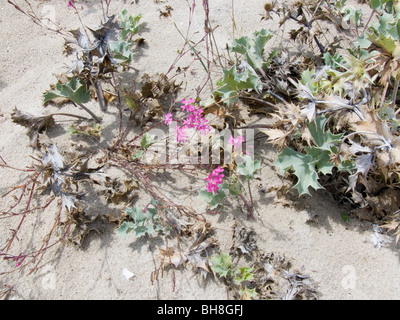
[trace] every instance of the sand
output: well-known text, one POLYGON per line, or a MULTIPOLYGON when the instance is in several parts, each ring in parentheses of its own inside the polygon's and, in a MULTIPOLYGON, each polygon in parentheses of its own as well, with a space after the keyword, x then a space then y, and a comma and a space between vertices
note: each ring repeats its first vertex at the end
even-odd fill
MULTIPOLYGON (((281 255, 290 260, 294 268, 314 281, 323 300, 354 299, 400 299, 400 287, 398 283, 400 277, 399 251, 393 239, 375 231, 373 223, 352 218, 345 222, 341 216, 345 211, 323 190, 312 192, 312 197, 304 196, 288 204, 276 202, 275 193, 269 188, 283 184, 281 176, 273 165, 278 153, 273 147, 262 141, 255 146, 263 165, 252 182, 256 220, 249 219, 242 203, 233 199, 223 212, 217 215, 204 215, 210 221, 222 251, 228 251, 232 243, 232 227, 236 221, 247 228, 253 228, 257 236, 257 244, 262 252, 281 255)), ((210 275, 205 281, 189 267, 173 271, 169 269, 152 284, 151 277, 159 246, 164 245, 162 238, 151 239, 137 238, 131 233, 124 239, 115 233, 115 225, 109 224, 98 233, 92 232, 84 239, 80 248, 67 244, 56 250, 49 250, 39 268, 29 276, 27 270, 2 275, 0 283, 3 288, 13 287, 7 299, 130 299, 134 300, 155 299, 196 299, 217 300, 231 298, 222 282, 210 275)), ((35 153, 30 147, 25 128, 12 122, 11 115, 14 107, 37 116, 59 110, 56 106, 42 107, 42 95, 56 79, 54 75, 66 72, 72 59, 63 55, 63 38, 35 24, 3 0, 0 6, 1 43, 0 108, 0 155, 12 166, 22 168, 30 164, 35 153)), ((144 25, 141 35, 147 43, 134 55, 132 66, 140 71, 130 77, 140 78, 143 74, 166 73, 185 42, 176 29, 186 32, 189 19, 189 7, 184 0, 168 0, 158 2, 140 1, 112 1, 110 11, 117 14, 126 8, 130 14, 142 13, 144 25), (160 17, 160 12, 166 10, 167 5, 173 9, 169 17, 160 17)), ((221 51, 236 37, 264 28, 277 32, 277 23, 261 20, 265 0, 243 1, 214 0, 210 2, 210 22, 216 27, 215 36, 221 51), (232 17, 237 25, 233 29, 232 17)), ((188 184, 196 191, 204 187, 204 174, 192 178, 177 174, 168 180, 161 174, 154 179, 170 196, 202 213, 207 206, 193 194, 187 196, 188 184)), ((45 211, 28 217, 18 237, 13 253, 33 247, 37 241, 41 241, 54 220, 54 206, 45 211)), ((72 9, 68 9, 65 1, 32 1, 33 8, 39 13, 53 17, 58 24, 70 29, 79 28, 79 22, 72 9)), ((183 85, 179 98, 193 97, 196 88, 204 83, 206 76, 200 61, 195 61, 181 78, 183 85)), ((98 1, 79 1, 77 5, 86 24, 95 27, 101 18, 101 7, 98 1)), ((102 114, 104 131, 101 144, 118 132, 118 109, 111 106, 106 114, 102 114)), ((197 1, 190 30, 194 40, 204 36, 204 13, 201 3, 197 1)), ((2 194, 23 180, 24 173, 2 168, 0 190, 2 194)), ((71 138, 60 125, 47 134, 60 147, 67 147, 71 138)), ((10 236, 10 231, 20 220, 14 219, 0 219, 0 238, 2 245, 10 236)), ((0 260, 0 272, 14 269, 14 262, 0 260)), ((85 112, 68 105, 61 112, 74 112, 86 116, 85 112)), ((192 60, 183 58, 176 67, 184 68, 192 60)), ((146 202, 146 194, 140 194, 137 204, 141 205, 146 202)), ((1 199, 2 207, 8 207, 8 199, 1 199)), ((92 109, 101 114, 95 102, 92 109)), ((221 70, 214 68, 215 75, 221 74, 221 70)), ((202 99, 208 99, 205 90, 202 99)))

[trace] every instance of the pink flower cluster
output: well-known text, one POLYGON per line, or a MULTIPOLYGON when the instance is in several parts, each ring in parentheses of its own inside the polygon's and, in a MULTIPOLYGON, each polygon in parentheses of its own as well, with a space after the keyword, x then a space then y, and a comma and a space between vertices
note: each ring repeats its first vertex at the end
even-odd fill
MULTIPOLYGON (((183 99, 182 102, 181 109, 187 112, 187 117, 183 120, 181 128, 178 124, 175 130, 177 137, 177 142, 183 143, 188 140, 188 136, 187 129, 194 128, 200 132, 200 134, 204 135, 211 130, 207 120, 203 118, 203 111, 200 107, 196 108, 194 104, 195 101, 191 98, 189 100, 183 99)), ((168 125, 173 121, 172 113, 165 114, 164 123, 168 125)))
POLYGON ((206 187, 207 192, 211 192, 215 194, 216 194, 218 189, 219 189, 218 185, 222 183, 222 178, 225 176, 223 175, 224 169, 219 166, 217 168, 213 170, 209 177, 205 179, 205 180, 209 182, 206 187))
POLYGON ((245 140, 243 136, 239 136, 236 138, 235 139, 232 135, 228 140, 229 144, 233 145, 235 149, 239 149, 240 148, 242 143, 246 141, 245 140))

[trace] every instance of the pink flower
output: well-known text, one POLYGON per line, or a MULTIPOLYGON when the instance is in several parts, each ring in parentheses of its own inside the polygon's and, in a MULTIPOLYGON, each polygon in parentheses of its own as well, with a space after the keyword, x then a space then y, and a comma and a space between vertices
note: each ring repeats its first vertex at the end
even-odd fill
POLYGON ((217 168, 213 170, 211 174, 205 180, 209 182, 206 187, 207 192, 211 192, 215 194, 216 194, 218 189, 219 189, 218 185, 222 183, 222 178, 225 176, 223 175, 224 169, 219 166, 217 168))
MULTIPOLYGON (((182 128, 177 127, 177 142, 187 142, 187 132, 183 129, 189 129, 193 128, 199 131, 203 135, 204 135, 211 130, 207 120, 203 118, 203 111, 200 107, 196 108, 194 104, 195 101, 191 98, 188 100, 183 99, 181 109, 189 114, 186 117, 182 122, 182 128)), ((167 114, 164 121, 166 124, 168 120, 169 122, 170 117, 167 118, 167 114)))
POLYGON ((70 7, 71 7, 75 8, 74 1, 75 0, 68 0, 67 6, 70 7))
POLYGON ((188 100, 183 99, 182 102, 183 105, 181 107, 184 112, 185 110, 185 108, 187 112, 194 112, 195 110, 195 106, 193 106, 194 100, 192 98, 188 98, 190 99, 188 100))
POLYGON ((169 113, 165 115, 164 122, 165 124, 170 125, 170 124, 173 120, 172 117, 172 113, 169 113))
POLYGON ((233 145, 235 149, 239 149, 240 148, 242 143, 246 141, 245 140, 243 136, 238 136, 240 137, 235 138, 232 136, 231 136, 228 141, 229 144, 233 145))
POLYGON ((175 131, 176 131, 177 138, 177 142, 183 143, 187 141, 188 140, 188 136, 186 130, 186 128, 184 127, 180 128, 177 124, 175 131))

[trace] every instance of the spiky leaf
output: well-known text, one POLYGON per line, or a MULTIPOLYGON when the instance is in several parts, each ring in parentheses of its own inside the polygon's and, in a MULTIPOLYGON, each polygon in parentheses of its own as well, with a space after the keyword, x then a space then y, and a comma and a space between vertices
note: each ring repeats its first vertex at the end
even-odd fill
POLYGON ((325 127, 328 120, 325 116, 319 116, 314 121, 309 124, 309 129, 312 136, 317 146, 321 149, 325 150, 330 151, 333 144, 339 142, 343 135, 344 134, 332 134, 329 130, 325 131, 325 127))
POLYGON ((277 160, 274 165, 281 169, 282 173, 285 173, 290 170, 293 170, 296 176, 298 181, 293 187, 299 191, 299 195, 308 194, 310 195, 309 190, 309 186, 315 189, 319 189, 323 188, 318 181, 318 175, 315 169, 315 160, 309 155, 303 154, 296 151, 288 147, 286 147, 279 155, 277 160))
POLYGON ((238 73, 236 66, 232 66, 229 70, 223 70, 224 76, 222 81, 222 85, 216 90, 212 93, 215 97, 219 97, 228 105, 232 105, 234 102, 239 100, 238 96, 238 91, 248 89, 258 90, 260 84, 260 80, 257 74, 249 68, 246 68, 242 73, 238 73))
POLYGON ((65 98, 74 102, 78 104, 84 104, 90 100, 90 93, 87 87, 86 83, 82 82, 74 77, 72 77, 68 83, 62 85, 59 81, 56 85, 56 89, 52 91, 47 91, 44 95, 44 100, 43 104, 46 104, 51 101, 58 98, 65 98))
POLYGON ((256 70, 263 68, 266 62, 264 60, 264 49, 265 45, 272 36, 270 32, 265 29, 261 29, 260 31, 256 31, 250 36, 245 36, 234 40, 232 45, 230 51, 239 53, 244 54, 246 58, 248 63, 256 70))
POLYGON ((215 255, 211 257, 210 262, 211 262, 213 271, 219 275, 219 276, 224 277, 228 276, 231 272, 232 261, 230 255, 227 253, 222 252, 220 255, 215 255))

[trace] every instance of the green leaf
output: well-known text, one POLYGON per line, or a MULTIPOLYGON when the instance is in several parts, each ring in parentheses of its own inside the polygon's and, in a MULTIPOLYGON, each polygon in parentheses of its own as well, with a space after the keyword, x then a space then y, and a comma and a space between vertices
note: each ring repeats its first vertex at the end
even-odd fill
POLYGON ((251 300, 251 298, 257 296, 256 288, 250 289, 246 287, 243 290, 242 288, 239 292, 241 301, 242 300, 251 300))
POLYGON ((312 148, 307 148, 307 155, 310 155, 312 158, 318 171, 324 174, 332 173, 332 168, 333 170, 334 165, 330 160, 330 153, 329 151, 314 147, 310 147, 312 148))
POLYGON ((208 192, 205 190, 201 190, 199 193, 199 198, 208 203, 209 203, 211 209, 216 209, 220 204, 221 206, 223 201, 226 196, 225 192, 221 189, 218 189, 216 194, 212 193, 213 192, 208 192))
MULTIPOLYGON (((165 234, 169 234, 169 229, 163 226, 160 221, 158 215, 157 217, 158 212, 157 208, 148 207, 145 213, 138 205, 133 207, 128 207, 126 210, 127 214, 133 219, 133 222, 129 221, 123 223, 119 229, 117 230, 119 234, 124 235, 133 230, 138 238, 146 234, 151 235, 155 232, 162 232, 165 234)), ((151 204, 156 205, 152 198, 151 204)))
POLYGON ((237 168, 240 174, 245 176, 247 180, 254 177, 254 173, 261 167, 261 164, 259 160, 253 160, 251 156, 247 155, 244 155, 243 158, 244 162, 243 163, 238 165, 237 168))
POLYGON ((223 188, 228 190, 230 194, 236 196, 241 194, 242 193, 242 189, 240 183, 236 181, 228 184, 225 181, 222 186, 223 188))
POLYGON ((370 0, 370 7, 373 9, 378 10, 382 10, 384 5, 385 4, 391 0, 370 0))
POLYGON ((126 210, 127 214, 134 220, 136 224, 141 224, 145 222, 147 218, 143 211, 140 207, 136 206, 132 207, 134 208, 127 207, 126 210))
POLYGON ((328 120, 325 116, 318 116, 313 122, 309 123, 309 129, 314 140, 318 147, 324 150, 330 151, 333 144, 340 142, 341 138, 342 138, 343 134, 332 134, 329 130, 325 131, 325 127, 328 120))
POLYGON ((254 279, 254 274, 251 272, 253 271, 252 268, 246 267, 241 267, 243 268, 238 268, 238 270, 236 274, 235 273, 235 278, 238 282, 249 281, 254 279))
POLYGON ((248 63, 256 70, 262 68, 266 63, 263 56, 264 54, 264 48, 266 44, 273 36, 270 32, 265 29, 260 29, 262 30, 254 32, 251 36, 245 36, 234 40, 232 46, 230 47, 230 51, 239 53, 244 54, 246 58, 248 63))
POLYGON ((346 213, 342 213, 341 216, 342 220, 347 223, 351 221, 350 220, 347 214, 346 213))
POLYGON ((198 197, 202 200, 208 203, 210 203, 212 201, 213 197, 213 193, 209 192, 208 192, 205 190, 201 190, 198 197))
POLYGON ((144 151, 142 150, 138 150, 135 155, 132 155, 132 159, 135 160, 142 158, 144 154, 144 151))
POLYGON ((368 40, 369 40, 376 45, 382 48, 387 52, 391 54, 393 54, 395 51, 397 44, 395 40, 391 35, 386 35, 380 31, 378 35, 372 34, 368 34, 368 40))
POLYGON ((249 68, 246 68, 240 75, 237 71, 236 66, 232 66, 229 70, 223 70, 224 76, 221 87, 217 89, 213 92, 214 97, 220 96, 223 101, 229 106, 240 99, 236 96, 238 91, 248 89, 259 90, 260 80, 257 74, 249 68))
POLYGON ((90 93, 85 82, 81 82, 74 77, 72 77, 67 84, 61 84, 59 81, 56 85, 56 89, 52 91, 47 91, 44 95, 44 105, 53 100, 57 98, 63 98, 68 99, 78 104, 84 104, 90 100, 90 93))
POLYGON ((124 39, 128 37, 129 35, 133 35, 138 33, 140 25, 140 20, 142 17, 141 13, 135 16, 130 15, 130 16, 127 15, 127 11, 128 10, 124 9, 119 16, 120 23, 119 24, 120 28, 122 28, 122 30, 120 34, 120 39, 124 39))
POLYGON ((141 144, 141 148, 146 149, 150 147, 156 140, 155 135, 152 135, 148 133, 145 133, 142 138, 141 144))
POLYGON ((135 229, 135 224, 131 222, 126 221, 125 220, 117 230, 117 233, 123 237, 124 239, 128 233, 135 229))
POLYGON ((108 43, 109 49, 112 54, 113 59, 118 63, 122 64, 125 63, 130 63, 132 60, 133 54, 130 48, 131 48, 131 43, 127 41, 120 40, 118 41, 109 41, 108 43))
POLYGON ((231 272, 232 261, 230 255, 227 253, 222 252, 220 255, 215 255, 210 258, 211 266, 214 272, 218 274, 219 276, 223 277, 227 277, 231 272))
POLYGON ((300 196, 301 195, 306 194, 310 195, 309 190, 309 186, 315 189, 319 189, 323 188, 318 181, 318 175, 315 169, 315 161, 310 155, 306 155, 298 152, 288 147, 286 147, 279 155, 277 160, 274 165, 281 169, 282 173, 285 173, 289 170, 293 170, 296 176, 298 181, 293 187, 298 190, 300 196))
POLYGON ((357 40, 355 44, 357 48, 358 47, 362 49, 366 49, 370 47, 371 43, 371 41, 366 38, 364 34, 362 37, 357 37, 357 40))
POLYGON ((158 211, 158 209, 156 208, 147 208, 146 213, 146 215, 148 219, 152 219, 157 215, 158 211))

